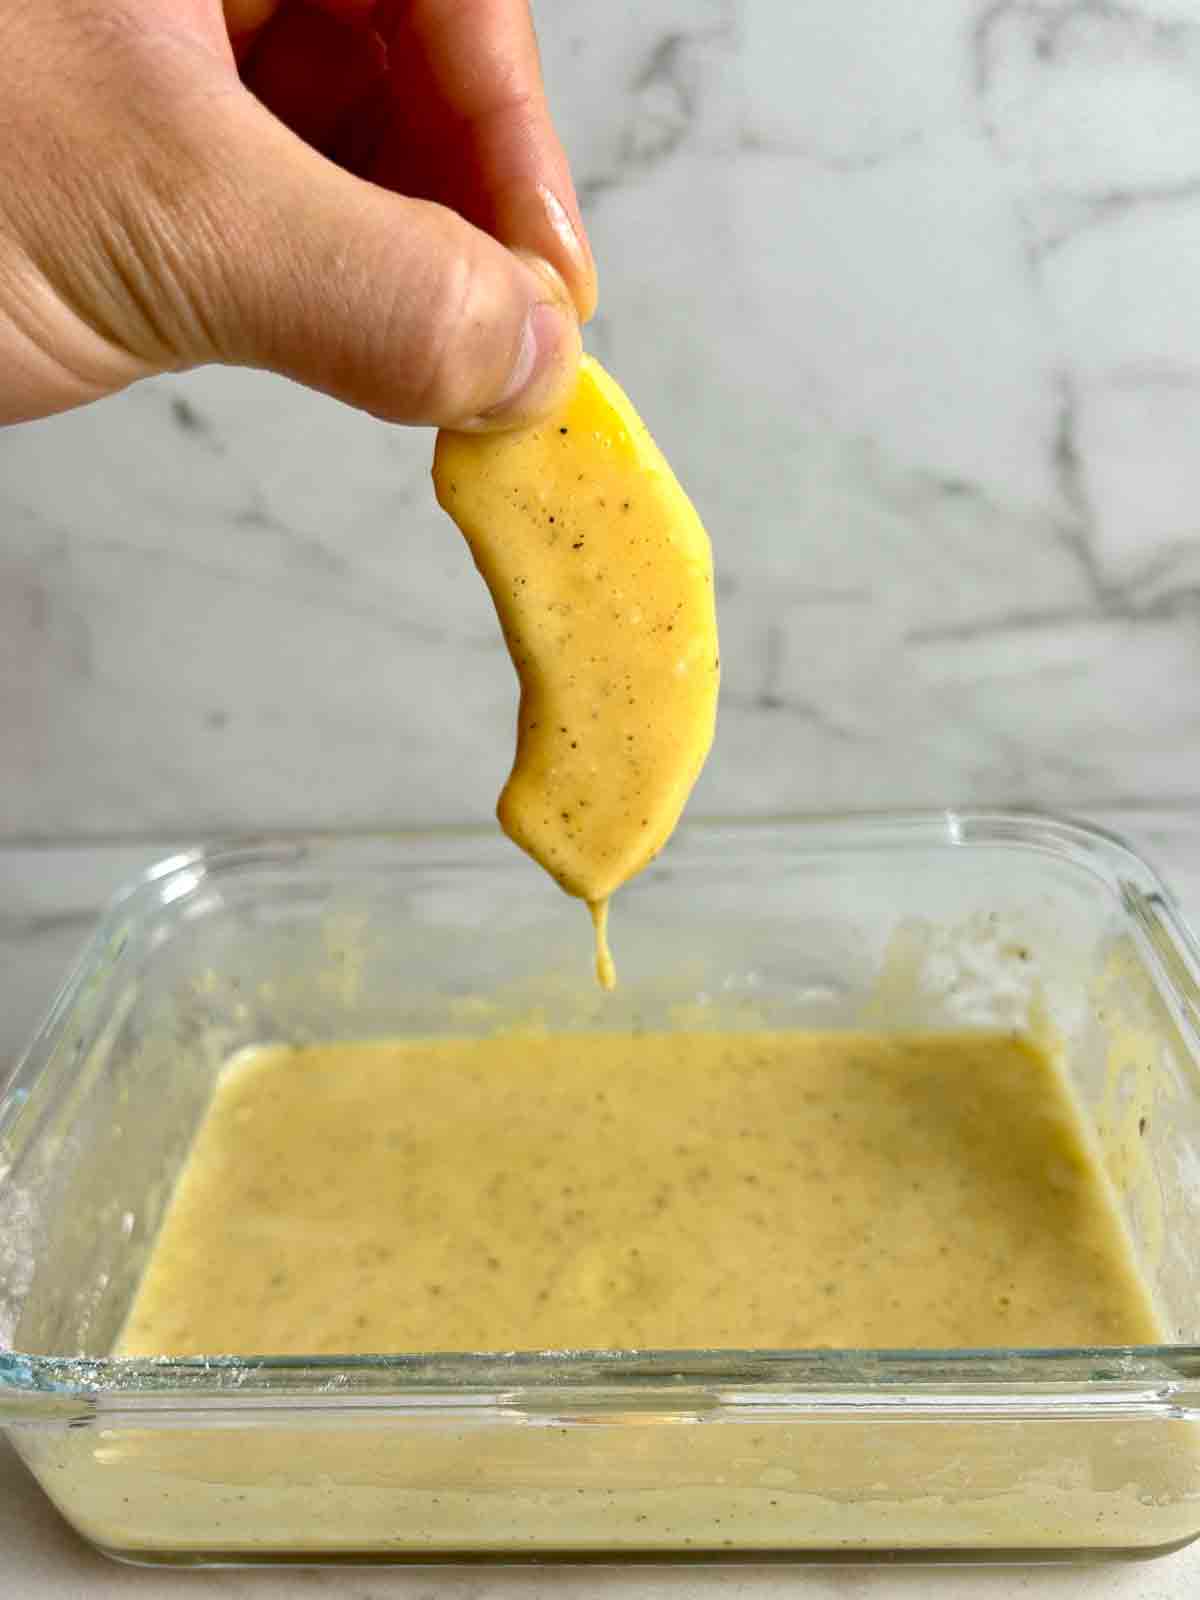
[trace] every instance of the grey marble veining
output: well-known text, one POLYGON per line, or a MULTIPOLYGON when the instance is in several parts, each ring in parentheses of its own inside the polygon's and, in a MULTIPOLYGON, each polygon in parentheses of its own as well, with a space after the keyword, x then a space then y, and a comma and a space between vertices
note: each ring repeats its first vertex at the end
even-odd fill
MULTIPOLYGON (((548 81, 581 188, 602 272, 602 306, 588 340, 632 393, 707 519, 718 555, 725 683, 718 743, 694 805, 709 812, 1011 802, 1085 810, 1125 803, 1191 805, 1200 794, 1200 12, 1190 3, 927 0, 921 7, 730 0, 622 0, 605 8, 559 0, 538 7, 548 81)), ((392 429, 264 375, 211 370, 144 385, 100 407, 0 434, 0 832, 12 838, 179 835, 228 829, 486 818, 510 757, 515 690, 482 587, 428 487, 429 435, 392 429)))

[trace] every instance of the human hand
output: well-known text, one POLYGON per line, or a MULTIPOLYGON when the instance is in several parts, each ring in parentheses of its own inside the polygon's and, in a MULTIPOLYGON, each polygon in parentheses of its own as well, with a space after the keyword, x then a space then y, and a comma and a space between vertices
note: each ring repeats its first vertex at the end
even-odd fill
POLYGON ((69 410, 152 374, 216 362, 276 370, 393 422, 507 427, 550 409, 571 379, 580 354, 579 325, 595 308, 595 275, 565 157, 547 112, 527 0, 224 0, 0 0, 0 424, 69 410))

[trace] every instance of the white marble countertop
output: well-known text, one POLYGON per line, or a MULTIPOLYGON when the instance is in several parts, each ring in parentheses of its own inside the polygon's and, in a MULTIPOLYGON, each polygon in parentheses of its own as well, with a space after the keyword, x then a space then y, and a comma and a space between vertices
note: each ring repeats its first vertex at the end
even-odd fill
MULTIPOLYGON (((248 1572, 158 1572, 118 1568, 92 1552, 63 1524, 5 1442, 0 1438, 0 1595, 29 1600, 69 1600, 130 1594, 156 1600, 191 1594, 260 1600, 309 1595, 369 1600, 531 1600, 535 1596, 677 1597, 681 1600, 765 1600, 796 1595, 818 1600, 914 1600, 940 1596, 976 1600, 1025 1595, 1041 1600, 1190 1600, 1200 1589, 1200 1543, 1157 1561, 1107 1567, 945 1568, 544 1568, 429 1570, 314 1569, 248 1572)), ((150 842, 114 847, 0 849, 0 1078, 47 1004, 107 894, 164 848, 150 842)), ((1123 834, 1156 866, 1185 909, 1200 922, 1200 817, 1173 811, 1118 812, 1089 817, 1123 834)))

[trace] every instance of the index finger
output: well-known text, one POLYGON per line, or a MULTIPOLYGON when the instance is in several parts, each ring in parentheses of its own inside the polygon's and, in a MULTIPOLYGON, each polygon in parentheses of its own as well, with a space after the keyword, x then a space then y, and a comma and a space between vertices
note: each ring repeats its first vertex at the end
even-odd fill
POLYGON ((546 100, 535 33, 527 0, 411 0, 388 31, 400 54, 415 47, 423 58, 424 75, 438 102, 439 121, 447 118, 454 133, 465 212, 510 248, 526 250, 549 260, 566 281, 582 320, 590 318, 596 305, 596 273, 567 159, 555 129, 546 100))

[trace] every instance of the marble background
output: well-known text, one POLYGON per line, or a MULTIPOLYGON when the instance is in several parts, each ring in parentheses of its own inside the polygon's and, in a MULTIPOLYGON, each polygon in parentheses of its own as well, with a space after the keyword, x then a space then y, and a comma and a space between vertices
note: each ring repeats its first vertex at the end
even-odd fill
MULTIPOLYGON (((725 685, 719 740, 694 805, 704 813, 983 802, 1060 807, 1192 805, 1200 786, 1200 7, 1195 0, 924 0, 915 8, 871 0, 608 0, 543 0, 537 7, 550 90, 575 167, 602 273, 602 308, 588 340, 631 391, 708 521, 719 563, 725 685)), ((484 592, 428 487, 430 436, 393 429, 261 374, 203 370, 0 438, 0 835, 15 840, 177 837, 223 829, 407 823, 488 817, 511 754, 514 687, 484 592)))

